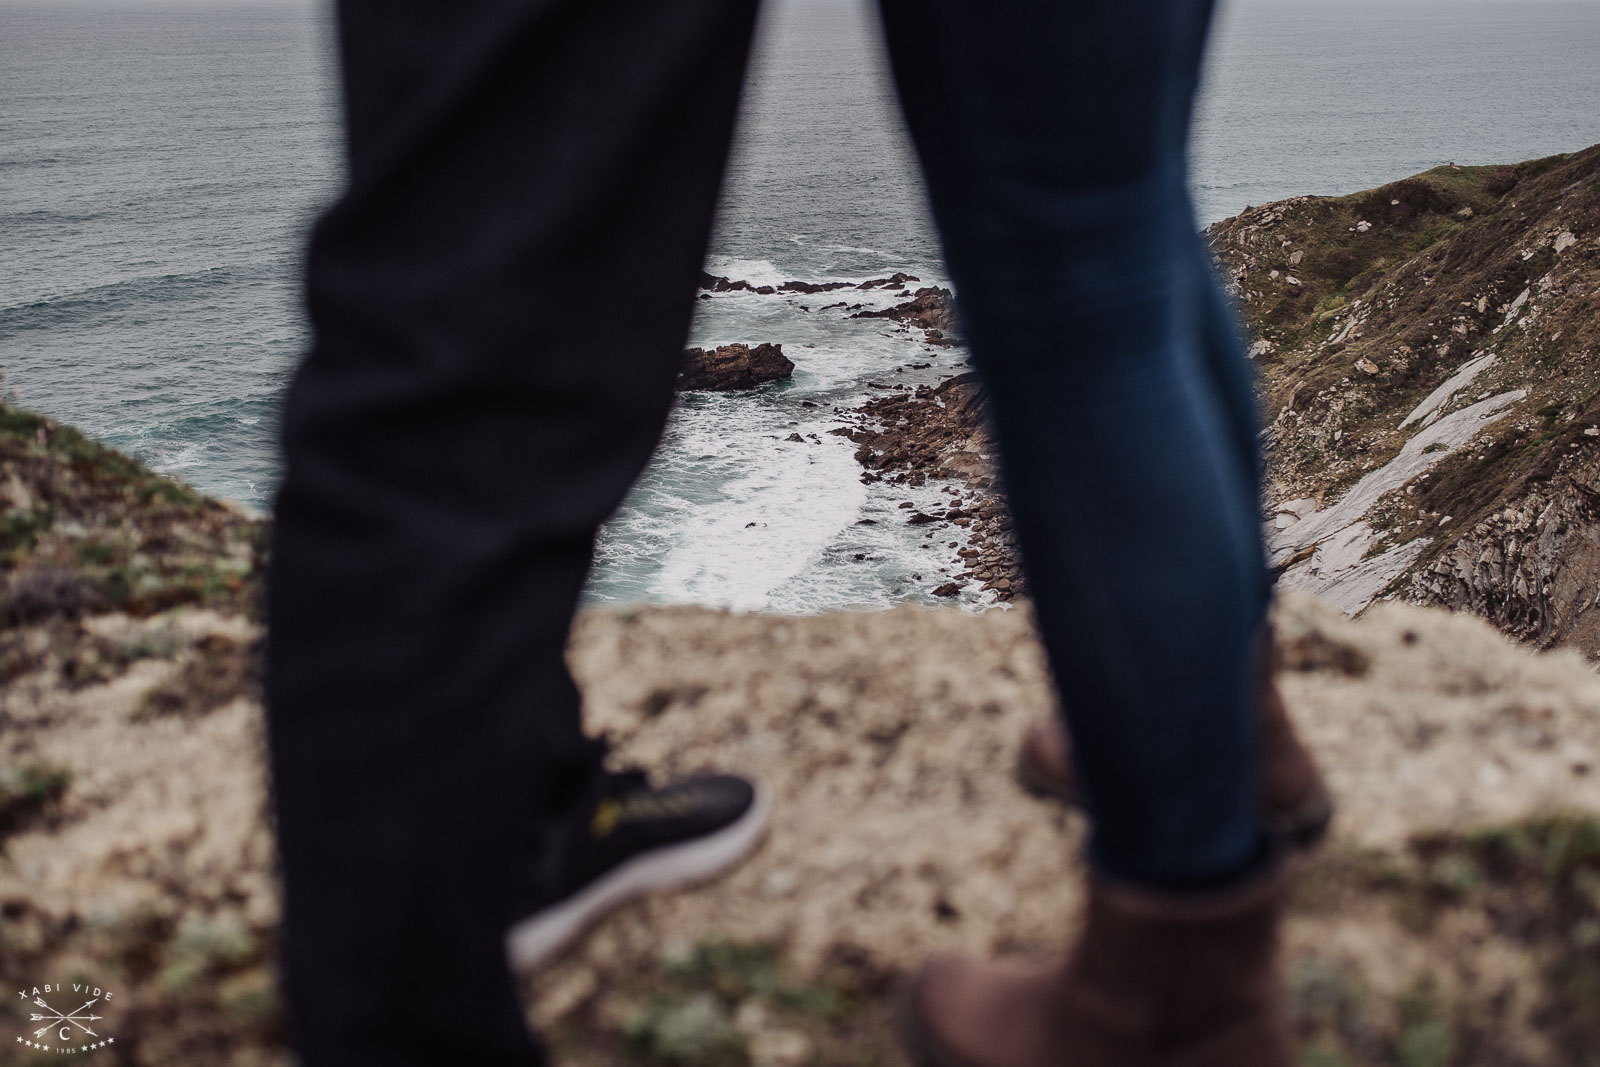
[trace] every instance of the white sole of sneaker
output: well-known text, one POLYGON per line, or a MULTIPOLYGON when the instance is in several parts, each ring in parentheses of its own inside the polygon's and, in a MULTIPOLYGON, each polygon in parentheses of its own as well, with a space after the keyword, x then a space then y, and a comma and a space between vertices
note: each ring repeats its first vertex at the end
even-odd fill
POLYGON ((692 841, 642 854, 617 867, 581 892, 512 925, 506 935, 506 951, 514 971, 529 971, 543 966, 570 944, 575 938, 612 911, 641 896, 695 885, 722 875, 748 856, 760 843, 766 831, 771 806, 770 793, 764 785, 756 783, 753 802, 745 814, 716 833, 692 841))

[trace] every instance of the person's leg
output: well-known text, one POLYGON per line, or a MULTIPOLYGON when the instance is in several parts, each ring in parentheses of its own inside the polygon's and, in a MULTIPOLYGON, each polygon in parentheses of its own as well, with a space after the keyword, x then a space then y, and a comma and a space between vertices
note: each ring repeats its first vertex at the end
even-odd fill
POLYGON ((907 116, 921 155, 972 350, 992 397, 1004 474, 1042 634, 1067 713, 1094 823, 1093 855, 1103 871, 1149 885, 1182 886, 1224 881, 1259 858, 1251 704, 1253 643, 1266 603, 1267 582, 1256 507, 1255 466, 1237 415, 1237 380, 1219 380, 1210 366, 1220 339, 1179 146, 1187 125, 1208 6, 1206 0, 981 5, 884 0, 886 25, 907 116))
POLYGON ((695 0, 667 5, 635 0, 340 0, 339 23, 348 128, 348 189, 314 231, 306 272, 315 346, 291 385, 284 418, 285 477, 278 499, 269 592, 269 733, 286 899, 283 953, 293 1038, 307 1066, 536 1063, 508 971, 502 937, 521 906, 555 881, 550 842, 598 775, 600 749, 581 734, 578 695, 562 661, 568 626, 590 562, 593 534, 650 456, 669 407, 748 51, 755 0, 695 0))
POLYGON ((1218 306, 1188 197, 1183 147, 1211 0, 1010 0, 979 6, 956 0, 881 0, 898 84, 924 168, 970 344, 991 399, 1004 476, 1042 638, 1061 696, 1093 825, 1087 921, 1072 954, 1061 964, 1023 967, 944 957, 919 971, 902 1007, 902 1031, 916 1060, 941 1067, 1036 1067, 1117 1063, 1121 1067, 1289 1067, 1290 1043, 1274 968, 1284 876, 1258 821, 1254 658, 1269 592, 1256 501, 1256 466, 1237 348, 1219 331, 1218 306))

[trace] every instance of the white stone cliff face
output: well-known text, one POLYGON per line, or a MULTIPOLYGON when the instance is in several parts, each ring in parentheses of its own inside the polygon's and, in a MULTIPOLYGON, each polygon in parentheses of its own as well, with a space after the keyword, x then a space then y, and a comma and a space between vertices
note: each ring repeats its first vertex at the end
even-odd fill
POLYGON ((1375 504, 1388 493, 1397 491, 1470 442, 1484 428, 1505 417, 1528 393, 1521 389, 1507 391, 1437 419, 1438 410, 1495 357, 1477 357, 1457 373, 1399 425, 1403 427, 1420 416, 1433 421, 1413 436, 1392 460, 1364 476, 1335 503, 1323 510, 1307 511, 1305 499, 1280 505, 1268 542, 1271 565, 1284 568, 1278 582, 1281 586, 1315 593, 1352 615, 1364 609, 1415 562, 1430 542, 1423 537, 1384 550, 1382 537, 1365 519, 1375 504))

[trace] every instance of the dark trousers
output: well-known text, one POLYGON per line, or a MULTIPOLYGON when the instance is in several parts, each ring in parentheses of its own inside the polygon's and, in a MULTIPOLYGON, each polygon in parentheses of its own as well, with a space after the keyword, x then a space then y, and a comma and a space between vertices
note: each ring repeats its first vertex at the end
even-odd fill
MULTIPOLYGON (((348 190, 314 230, 306 274, 315 344, 289 391, 269 597, 269 730, 286 897, 284 955, 294 1039, 307 1067, 539 1061, 521 1021, 500 938, 551 856, 550 842, 599 770, 561 654, 598 529, 648 460, 670 406, 748 50, 755 0, 341 0, 339 11, 348 129, 348 190)), ((882 0, 896 73, 977 362, 991 392, 1024 563, 1090 794, 1096 861, 1121 876, 1169 886, 1218 879, 1249 865, 1256 848, 1248 660, 1268 595, 1257 523, 1253 412, 1246 369, 1194 227, 1182 157, 1210 0, 972 3, 961 0, 882 0)))

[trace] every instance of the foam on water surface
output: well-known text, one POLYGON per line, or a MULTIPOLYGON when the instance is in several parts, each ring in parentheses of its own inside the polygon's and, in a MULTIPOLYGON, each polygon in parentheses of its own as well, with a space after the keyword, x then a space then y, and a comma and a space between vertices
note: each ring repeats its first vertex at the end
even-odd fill
MULTIPOLYGON (((592 602, 685 601, 743 610, 815 611, 886 606, 924 597, 953 569, 948 545, 907 524, 907 500, 917 509, 937 509, 944 501, 937 481, 919 489, 882 483, 863 484, 852 441, 829 432, 847 424, 846 412, 898 385, 931 384, 965 369, 961 350, 926 347, 919 334, 882 319, 851 319, 848 306, 885 307, 901 301, 894 290, 878 289, 815 294, 727 292, 699 302, 691 343, 705 348, 733 342, 781 344, 796 367, 791 379, 740 394, 689 393, 679 398, 655 460, 601 536, 587 598, 592 602)), ((781 262, 755 264, 713 260, 708 269, 755 283, 755 277, 810 278, 781 262)), ((935 277, 902 264, 897 269, 935 277)))

